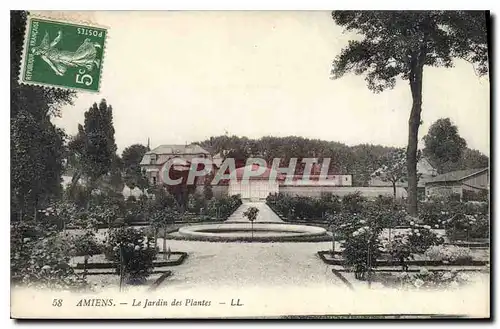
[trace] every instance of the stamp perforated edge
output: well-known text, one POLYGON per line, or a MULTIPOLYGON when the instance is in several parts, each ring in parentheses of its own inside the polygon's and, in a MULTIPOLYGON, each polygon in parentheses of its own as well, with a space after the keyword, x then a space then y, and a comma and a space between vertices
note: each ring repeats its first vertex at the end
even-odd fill
POLYGON ((110 28, 107 26, 88 21, 89 20, 72 20, 55 18, 38 14, 40 13, 34 14, 28 12, 25 25, 23 45, 18 78, 18 83, 21 85, 31 85, 46 88, 51 88, 72 91, 78 91, 92 93, 99 93, 102 83, 102 76, 104 68, 104 60, 110 28), (25 64, 27 53, 29 39, 28 36, 30 24, 32 19, 38 19, 58 23, 73 24, 104 29, 106 30, 106 37, 103 44, 102 54, 102 58, 99 76, 99 84, 97 90, 93 90, 80 88, 62 86, 29 81, 24 81, 23 78, 25 71, 25 64))

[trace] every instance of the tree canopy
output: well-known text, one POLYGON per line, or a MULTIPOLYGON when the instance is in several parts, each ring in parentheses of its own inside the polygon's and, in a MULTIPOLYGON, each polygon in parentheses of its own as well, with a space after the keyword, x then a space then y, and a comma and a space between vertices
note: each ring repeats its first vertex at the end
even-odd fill
POLYGON ((36 216, 38 209, 46 204, 52 199, 60 195, 61 189, 61 177, 65 152, 64 143, 66 136, 62 130, 57 128, 50 120, 52 116, 59 115, 59 110, 62 105, 71 103, 76 93, 59 89, 19 84, 18 79, 27 15, 26 11, 11 11, 11 70, 10 74, 11 86, 11 117, 10 121, 11 139, 10 143, 11 159, 11 212, 16 218, 21 218, 27 214, 36 216))
POLYGON ((458 133, 458 127, 452 123, 449 118, 445 118, 438 120, 431 125, 427 134, 423 138, 425 145, 423 151, 424 155, 430 159, 434 165, 436 165, 439 173, 443 173, 446 165, 450 163, 457 163, 461 158, 463 153, 467 146, 466 141, 458 133))
POLYGON ((137 186, 141 189, 145 189, 148 185, 147 178, 143 174, 140 167, 140 163, 145 153, 149 150, 146 146, 139 144, 134 144, 124 149, 122 153, 122 158, 125 176, 124 175, 125 184, 131 188, 133 188, 137 186))
POLYGON ((488 71, 488 56, 486 14, 484 11, 334 11, 332 16, 335 23, 361 36, 361 40, 350 40, 348 44, 335 59, 332 66, 332 78, 338 78, 349 72, 357 74, 365 74, 367 83, 369 89, 378 92, 394 87, 398 78, 405 80, 414 79, 414 65, 419 56, 423 56, 421 64, 439 67, 453 67, 453 58, 460 58, 473 63, 477 65, 477 73, 484 76, 488 71))
POLYGON ((68 160, 68 165, 73 171, 73 175, 71 189, 75 187, 81 177, 85 178, 88 188, 88 192, 91 193, 98 183, 105 175, 106 184, 115 189, 120 189, 122 180, 121 175, 122 165, 121 160, 116 153, 117 147, 115 143, 112 111, 112 107, 103 99, 99 104, 95 103, 85 113, 84 125, 78 124, 78 133, 69 140, 68 147, 69 151, 68 160))
POLYGON ((417 216, 417 171, 418 131, 421 124, 421 114, 423 101, 422 90, 424 66, 451 68, 455 58, 463 59, 476 65, 477 75, 485 75, 488 71, 487 12, 481 11, 334 11, 331 16, 337 25, 344 27, 345 31, 354 32, 357 36, 348 42, 348 45, 334 58, 331 73, 334 80, 351 72, 359 75, 364 74, 369 89, 377 93, 394 87, 399 79, 408 80, 412 99, 412 105, 408 122, 408 140, 406 158, 408 177, 408 211, 410 215, 417 216))

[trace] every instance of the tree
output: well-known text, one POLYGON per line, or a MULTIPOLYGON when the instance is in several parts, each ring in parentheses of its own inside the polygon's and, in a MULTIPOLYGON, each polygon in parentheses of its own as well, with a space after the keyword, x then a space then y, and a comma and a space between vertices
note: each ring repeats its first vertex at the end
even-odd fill
POLYGON ((125 177, 124 178, 126 184, 131 188, 138 186, 142 191, 148 187, 148 181, 141 169, 140 164, 145 153, 148 152, 148 148, 140 144, 134 144, 124 149, 122 153, 122 159, 125 177))
MULTIPOLYGON (((78 134, 72 138, 68 145, 70 153, 68 161, 75 170, 72 180, 71 188, 76 185, 83 175, 87 180, 89 194, 96 186, 99 178, 112 172, 114 174, 121 169, 121 160, 117 157, 116 152, 117 148, 115 143, 112 111, 112 107, 103 99, 99 104, 95 103, 85 114, 84 126, 78 125, 78 134)), ((115 182, 111 185, 117 185, 115 182)))
POLYGON ((426 134, 423 139, 426 147, 423 150, 423 154, 431 160, 437 167, 438 173, 443 173, 443 170, 448 163, 458 163, 467 145, 466 141, 459 135, 457 126, 453 124, 449 118, 442 119, 439 119, 430 126, 427 136, 426 134))
POLYGON ((167 255, 167 249, 166 245, 167 235, 167 226, 174 223, 179 216, 178 212, 177 212, 176 208, 172 207, 166 207, 162 209, 160 208, 154 208, 150 216, 150 222, 154 229, 155 242, 156 240, 158 229, 162 229, 163 233, 163 237, 162 246, 164 258, 169 258, 169 255, 167 255))
POLYGON ((395 150, 388 153, 384 158, 382 166, 374 172, 374 176, 378 177, 383 181, 392 183, 394 198, 396 200, 396 184, 401 181, 407 177, 406 154, 406 150, 402 148, 399 148, 395 150))
POLYGON ((32 215, 36 219, 38 209, 60 195, 61 191, 61 177, 63 169, 63 161, 65 149, 63 144, 66 136, 62 130, 55 127, 51 120, 51 116, 58 116, 61 105, 72 103, 75 93, 67 90, 19 84, 18 78, 26 24, 27 12, 21 11, 11 11, 11 90, 10 126, 11 134, 10 150, 11 154, 11 215, 20 219, 27 214, 32 215))
POLYGON ((349 72, 357 74, 366 74, 367 88, 377 93, 394 87, 398 78, 409 81, 412 100, 412 107, 408 123, 409 129, 407 152, 408 190, 408 213, 413 216, 417 216, 417 154, 418 132, 421 122, 422 100, 422 89, 424 66, 453 67, 453 58, 461 58, 477 65, 477 74, 484 75, 488 72, 487 21, 488 13, 479 11, 334 11, 332 15, 334 22, 349 31, 356 32, 362 38, 348 41, 349 43, 333 61, 332 70, 332 78, 337 79, 349 72))
POLYGON ((122 159, 124 167, 125 168, 138 167, 148 149, 147 147, 141 144, 134 144, 125 148, 123 152, 122 153, 122 159))
POLYGON ((392 149, 389 148, 367 144, 362 144, 352 147, 352 153, 353 161, 349 161, 353 164, 349 167, 349 174, 353 174, 353 186, 368 186, 371 174, 382 165, 383 157, 392 149))
POLYGON ((124 149, 122 154, 122 158, 124 171, 124 175, 125 184, 131 188, 139 187, 141 190, 145 190, 149 186, 148 181, 140 166, 140 163, 145 153, 149 151, 149 148, 140 144, 134 144, 124 149))
POLYGON ((244 217, 248 217, 246 218, 251 222, 251 226, 252 238, 253 240, 253 224, 256 219, 259 212, 259 209, 256 207, 249 207, 243 214, 244 217))
POLYGON ((489 159, 488 157, 477 150, 466 148, 463 152, 460 161, 460 169, 469 169, 484 168, 489 166, 489 159))
POLYGON ((86 160, 89 165, 86 169, 91 182, 104 175, 110 172, 116 152, 117 148, 114 137, 115 131, 113 125, 112 107, 106 103, 106 99, 102 99, 98 106, 96 102, 85 114, 84 129, 87 141, 86 148, 86 160))

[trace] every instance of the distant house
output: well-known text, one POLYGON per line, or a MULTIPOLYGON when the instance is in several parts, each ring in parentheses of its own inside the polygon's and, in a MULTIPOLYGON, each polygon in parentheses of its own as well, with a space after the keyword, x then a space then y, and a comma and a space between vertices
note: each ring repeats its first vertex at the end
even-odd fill
POLYGON ((189 145, 161 145, 146 153, 140 163, 142 170, 145 171, 147 177, 151 184, 156 185, 161 183, 160 174, 161 167, 168 161, 172 161, 173 169, 180 171, 189 170, 190 164, 193 159, 206 158, 210 159, 211 157, 210 153, 197 144, 191 144, 189 145))
MULTIPOLYGON (((419 175, 418 188, 425 189, 425 183, 430 180, 437 176, 437 169, 433 167, 429 160, 425 158, 421 158, 417 164, 417 172, 419 175)), ((381 187, 392 186, 392 182, 388 181, 384 181, 379 177, 374 174, 381 169, 377 169, 372 175, 372 177, 369 182, 369 186, 374 187, 376 186, 381 187)), ((408 184, 406 177, 396 183, 396 187, 400 187, 407 188, 408 184)))
POLYGON ((464 194, 477 193, 487 193, 489 189, 489 168, 483 168, 481 169, 473 169, 449 172, 444 174, 439 175, 426 182, 425 187, 425 193, 427 197, 436 196, 448 196, 452 194, 456 194, 460 195, 460 199, 464 198, 464 194))

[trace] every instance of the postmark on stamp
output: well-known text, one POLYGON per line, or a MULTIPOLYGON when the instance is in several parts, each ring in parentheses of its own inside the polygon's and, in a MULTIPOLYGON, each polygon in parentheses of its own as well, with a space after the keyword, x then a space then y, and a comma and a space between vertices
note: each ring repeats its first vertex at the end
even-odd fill
POLYGON ((28 18, 25 34, 25 43, 21 66, 20 83, 98 92, 100 87, 105 47, 108 31, 105 27, 90 25, 86 23, 76 23, 32 16, 28 18))

